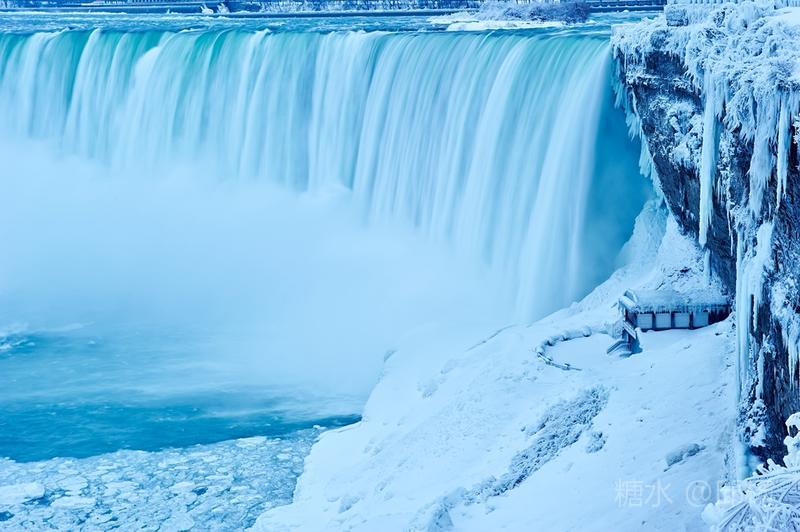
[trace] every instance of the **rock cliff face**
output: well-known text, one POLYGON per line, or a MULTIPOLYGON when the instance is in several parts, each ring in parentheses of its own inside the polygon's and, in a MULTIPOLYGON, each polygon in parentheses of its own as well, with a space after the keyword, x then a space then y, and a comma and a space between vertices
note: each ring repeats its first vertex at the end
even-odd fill
POLYGON ((733 6, 667 6, 664 16, 615 29, 613 51, 618 68, 619 100, 628 112, 631 129, 643 139, 643 165, 650 168, 668 206, 685 233, 693 235, 706 247, 712 271, 718 276, 735 302, 739 354, 738 383, 742 440, 758 458, 780 460, 784 453, 785 420, 800 409, 798 366, 800 246, 800 174, 797 143, 800 84, 800 18, 792 12, 749 3, 733 6))

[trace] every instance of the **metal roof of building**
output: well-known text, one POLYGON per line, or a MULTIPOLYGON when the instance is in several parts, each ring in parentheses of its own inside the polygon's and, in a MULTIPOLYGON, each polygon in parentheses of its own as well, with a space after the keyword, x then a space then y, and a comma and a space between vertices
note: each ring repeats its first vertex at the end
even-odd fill
POLYGON ((627 309, 636 312, 689 312, 701 310, 709 311, 729 309, 730 305, 726 297, 713 290, 696 291, 689 293, 681 293, 673 290, 666 289, 662 290, 627 290, 618 303, 627 309))

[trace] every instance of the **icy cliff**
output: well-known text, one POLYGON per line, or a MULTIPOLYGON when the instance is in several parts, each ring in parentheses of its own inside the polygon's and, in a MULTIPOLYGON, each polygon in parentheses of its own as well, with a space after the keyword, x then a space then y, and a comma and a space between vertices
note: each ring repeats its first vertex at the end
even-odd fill
POLYGON ((739 404, 745 444, 761 458, 782 458, 786 419, 800 408, 797 386, 800 293, 797 285, 800 251, 800 171, 798 167, 798 114, 800 107, 800 12, 795 9, 778 9, 771 3, 748 2, 715 6, 671 5, 658 18, 616 28, 612 43, 618 67, 619 101, 628 111, 631 131, 643 137, 642 165, 649 170, 684 232, 697 238, 714 270, 736 302, 739 404))

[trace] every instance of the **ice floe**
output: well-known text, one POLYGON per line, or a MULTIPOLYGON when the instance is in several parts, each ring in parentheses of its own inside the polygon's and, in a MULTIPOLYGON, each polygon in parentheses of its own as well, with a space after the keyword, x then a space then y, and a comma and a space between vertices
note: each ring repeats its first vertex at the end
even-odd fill
POLYGON ((21 463, 6 459, 0 460, 0 530, 108 530, 225 530, 242 529, 252 524, 260 513, 272 507, 290 502, 296 478, 302 470, 304 457, 319 434, 319 429, 309 429, 278 439, 255 437, 212 444, 150 452, 125 450, 84 459, 56 458, 44 461, 21 463))

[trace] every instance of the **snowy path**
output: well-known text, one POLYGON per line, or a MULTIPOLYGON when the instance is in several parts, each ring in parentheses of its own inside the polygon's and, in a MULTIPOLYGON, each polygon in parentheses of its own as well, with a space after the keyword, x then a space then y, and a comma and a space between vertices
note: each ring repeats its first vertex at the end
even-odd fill
POLYGON ((732 371, 724 356, 732 348, 730 325, 726 323, 695 332, 670 331, 642 335, 643 354, 629 359, 607 359, 605 364, 592 363, 606 344, 602 336, 564 345, 563 350, 585 367, 585 381, 609 383, 609 401, 575 445, 569 446, 506 497, 496 497, 484 506, 465 506, 452 516, 459 530, 484 530, 506 524, 513 530, 531 526, 546 530, 634 530, 643 525, 649 530, 707 529, 700 519, 700 512, 711 497, 705 486, 715 490, 724 468, 723 460, 728 442, 726 432, 734 416, 731 386, 724 384, 732 371))
MULTIPOLYGON (((713 494, 703 492, 704 486, 715 487, 723 472, 728 430, 734 417, 729 355, 733 346, 730 322, 699 330, 642 334, 643 354, 624 359, 607 357, 604 352, 611 339, 603 335, 561 343, 549 351, 556 360, 566 359, 584 369, 580 372, 563 372, 531 356, 528 348, 546 327, 512 327, 476 348, 451 357, 422 348, 393 355, 359 425, 325 434, 313 449, 297 488, 294 505, 274 509, 258 520, 262 530, 359 530, 442 529, 453 525, 460 530, 580 529, 633 530, 645 523, 654 530, 701 529, 700 511, 713 494), (427 366, 428 379, 417 377, 420 366, 427 366)), ((579 321, 586 316, 576 315, 566 321, 579 321)))
POLYGON ((656 530, 701 529, 700 511, 712 494, 702 492, 703 486, 716 486, 724 470, 726 433, 734 416, 730 374, 731 326, 728 322, 700 330, 642 334, 643 354, 623 360, 604 355, 610 337, 599 335, 560 344, 550 349, 555 359, 567 359, 584 369, 580 372, 563 372, 531 357, 527 347, 538 330, 519 327, 508 330, 475 349, 449 359, 416 384, 412 369, 436 357, 432 352, 398 353, 392 358, 360 425, 326 434, 312 452, 293 505, 273 510, 259 521, 263 529, 360 530, 444 527, 452 522, 458 530, 521 529, 528 526, 552 530, 579 528, 634 530, 643 522, 656 530))

